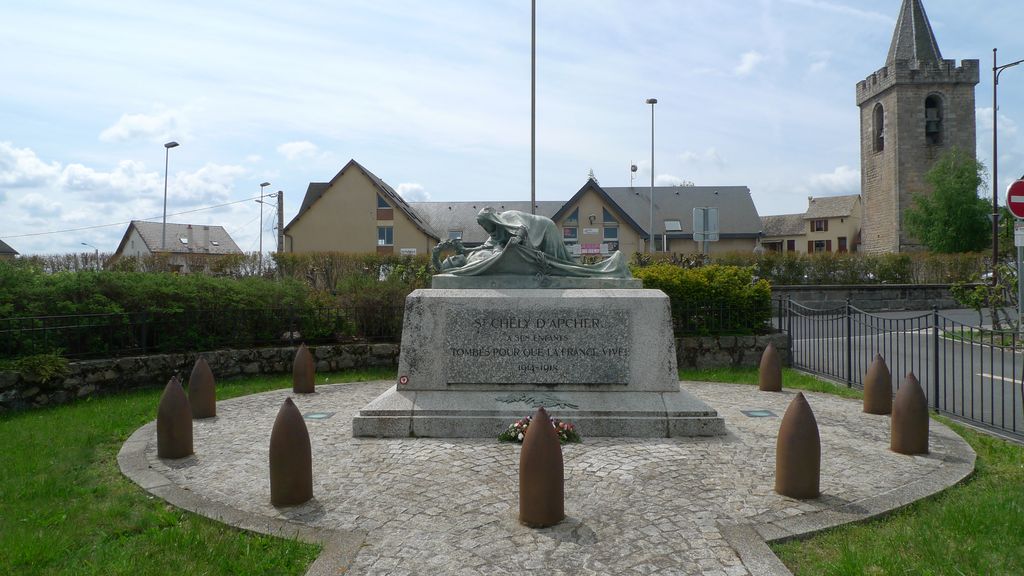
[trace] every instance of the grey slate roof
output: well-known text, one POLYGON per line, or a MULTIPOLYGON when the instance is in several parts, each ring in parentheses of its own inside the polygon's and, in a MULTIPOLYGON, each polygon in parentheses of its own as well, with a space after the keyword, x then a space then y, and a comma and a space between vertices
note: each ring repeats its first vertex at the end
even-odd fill
POLYGON ((383 197, 388 200, 390 204, 405 214, 412 221, 415 226, 429 236, 439 239, 439 233, 432 228, 392 187, 352 158, 328 183, 310 183, 299 210, 296 215, 285 227, 285 232, 303 216, 322 195, 348 170, 354 167, 364 174, 375 186, 383 197))
MULTIPOLYGON (((679 220, 683 231, 668 234, 668 238, 693 238, 693 207, 719 207, 720 238, 755 238, 759 236, 763 227, 747 186, 696 186, 688 187, 670 186, 654 188, 655 234, 662 234, 664 220, 679 220)), ((650 218, 650 187, 608 187, 603 189, 645 232, 649 226, 650 218)))
POLYGON ((900 12, 885 65, 891 65, 897 60, 917 60, 924 64, 937 65, 941 63, 942 57, 936 40, 923 6, 921 0, 904 0, 900 12))
POLYGON ((846 218, 852 215, 860 195, 843 195, 845 196, 815 197, 810 199, 808 210, 804 215, 804 219, 846 218))
MULTIPOLYGON (((514 210, 530 212, 530 201, 476 201, 474 202, 413 202, 409 204, 438 234, 442 240, 447 239, 449 230, 462 230, 462 241, 469 246, 484 243, 488 236, 476 221, 476 216, 482 208, 489 206, 499 211, 514 210)), ((536 214, 550 217, 564 204, 559 201, 538 201, 536 214)))
MULTIPOLYGON (((181 224, 167 222, 166 228, 166 250, 171 253, 216 254, 240 254, 241 250, 222 226, 181 224), (189 239, 188 243, 181 242, 181 238, 189 239)), ((162 251, 163 227, 162 222, 131 221, 115 253, 121 254, 133 228, 138 232, 150 252, 162 251)))
POLYGON ((18 255, 18 252, 11 247, 2 240, 0 240, 0 254, 14 255, 18 255))
POLYGON ((807 230, 807 225, 804 219, 804 214, 793 214, 761 216, 761 220, 763 229, 763 233, 766 238, 777 237, 801 235, 805 234, 807 230))

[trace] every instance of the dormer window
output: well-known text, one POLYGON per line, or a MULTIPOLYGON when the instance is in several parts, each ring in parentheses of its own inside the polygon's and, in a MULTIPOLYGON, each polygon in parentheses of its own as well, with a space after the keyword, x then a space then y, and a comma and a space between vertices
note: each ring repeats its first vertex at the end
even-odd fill
POLYGON ((678 232, 682 231, 682 226, 680 220, 664 220, 664 228, 666 232, 678 232))
POLYGON ((211 246, 218 247, 216 246, 220 246, 220 245, 219 241, 213 240, 210 241, 211 246))

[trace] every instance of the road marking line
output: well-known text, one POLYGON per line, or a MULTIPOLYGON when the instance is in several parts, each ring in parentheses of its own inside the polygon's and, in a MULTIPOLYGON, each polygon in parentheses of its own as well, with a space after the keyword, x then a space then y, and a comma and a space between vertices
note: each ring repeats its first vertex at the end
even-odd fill
POLYGON ((988 373, 978 373, 975 375, 994 380, 1002 380, 1002 381, 1016 384, 1018 381, 1013 378, 1009 378, 1002 376, 998 376, 988 373))

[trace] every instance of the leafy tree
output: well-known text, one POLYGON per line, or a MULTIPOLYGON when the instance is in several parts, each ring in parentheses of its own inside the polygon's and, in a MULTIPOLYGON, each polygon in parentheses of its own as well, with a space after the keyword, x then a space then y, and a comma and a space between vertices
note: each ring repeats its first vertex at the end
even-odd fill
POLYGON ((989 246, 991 231, 989 202, 978 195, 979 190, 985 189, 985 168, 983 164, 959 150, 954 149, 940 157, 924 177, 933 189, 930 195, 914 195, 913 206, 906 210, 905 222, 909 232, 932 251, 945 253, 977 251, 989 246))

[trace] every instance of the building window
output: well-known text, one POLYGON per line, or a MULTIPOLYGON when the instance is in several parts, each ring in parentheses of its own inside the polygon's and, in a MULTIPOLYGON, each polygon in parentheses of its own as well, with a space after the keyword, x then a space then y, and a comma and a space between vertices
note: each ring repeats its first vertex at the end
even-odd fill
POLYGON ((578 242, 578 227, 567 227, 569 226, 563 228, 563 241, 568 244, 578 242))
POLYGON ((655 234, 653 238, 653 245, 654 251, 659 252, 664 251, 664 239, 662 235, 655 234))
POLYGON ((461 240, 463 235, 463 230, 448 230, 448 240, 461 240))
POLYGON ((771 252, 782 252, 782 241, 764 241, 760 244, 766 251, 771 252))
POLYGON ((603 239, 605 241, 618 241, 618 226, 610 226, 606 225, 604 228, 603 239))
POLYGON ((564 224, 569 225, 576 225, 578 222, 578 217, 579 211, 578 207, 565 219, 564 224))
POLYGON ((617 220, 613 216, 606 208, 602 208, 603 212, 603 223, 607 225, 610 224, 618 224, 617 220))
POLYGON ((379 246, 391 246, 394 244, 393 239, 393 227, 389 226, 377 226, 378 235, 377 244, 379 246))
POLYGON ((795 244, 795 240, 791 239, 786 241, 786 250, 790 252, 794 252, 796 251, 795 244))
POLYGON ((848 252, 847 241, 847 237, 838 237, 838 252, 848 252))
POLYGON ((378 194, 377 197, 376 220, 381 221, 388 221, 394 219, 393 209, 382 196, 378 194))
POLYGON ((831 252, 831 240, 818 240, 816 241, 808 241, 808 253, 831 252))
POLYGON ((926 141, 928 145, 941 145, 943 141, 942 110, 942 101, 940 96, 936 95, 929 95, 925 101, 925 131, 926 141))
POLYGON ((828 232, 828 219, 819 219, 817 220, 811 220, 811 232, 828 232))
POLYGON ((882 105, 879 103, 874 107, 873 114, 873 148, 875 152, 880 152, 884 150, 884 137, 885 133, 884 126, 884 110, 882 105))

